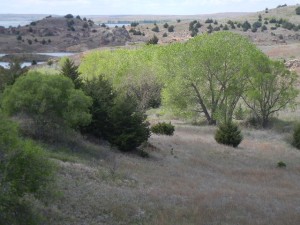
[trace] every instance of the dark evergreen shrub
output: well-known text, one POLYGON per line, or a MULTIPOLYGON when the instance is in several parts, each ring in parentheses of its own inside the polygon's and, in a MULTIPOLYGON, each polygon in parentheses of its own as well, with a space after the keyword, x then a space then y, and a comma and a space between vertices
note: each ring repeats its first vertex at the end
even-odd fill
POLYGON ((174 32, 174 26, 172 25, 168 27, 168 32, 174 32))
POLYGON ((243 138, 243 137, 240 130, 237 125, 236 125, 232 123, 227 123, 225 124, 221 124, 217 130, 215 134, 215 139, 218 143, 231 146, 236 147, 240 144, 243 138))
POLYGON ((277 167, 280 168, 286 168, 286 163, 282 162, 284 161, 280 161, 277 163, 277 167))
POLYGON ((91 134, 95 136, 96 138, 100 138, 109 139, 109 135, 111 131, 111 124, 109 115, 111 110, 113 106, 116 95, 112 87, 112 84, 102 76, 101 76, 88 80, 83 83, 82 88, 85 94, 91 97, 93 101, 92 105, 90 108, 90 112, 92 116, 91 123, 86 126, 81 127, 81 132, 91 134))
POLYGON ((151 128, 151 132, 152 132, 159 135, 161 134, 162 135, 167 135, 172 136, 174 134, 175 128, 171 123, 167 123, 163 122, 152 126, 151 128))
POLYGON ((159 40, 155 34, 147 43, 148 45, 151 44, 157 44, 159 40))
POLYGON ((114 105, 111 110, 109 117, 111 124, 111 130, 108 139, 111 144, 117 147, 122 151, 129 151, 133 150, 139 146, 144 142, 147 141, 150 135, 149 123, 146 120, 146 115, 142 112, 138 110, 138 106, 134 99, 129 96, 121 97, 116 100, 114 105))
POLYGON ((300 15, 300 6, 295 9, 297 15, 300 15))
POLYGON ((293 135, 293 143, 292 143, 296 148, 300 149, 300 126, 299 124, 295 127, 293 135))
POLYGON ((152 28, 152 31, 157 32, 159 32, 159 28, 156 24, 154 28, 152 28))

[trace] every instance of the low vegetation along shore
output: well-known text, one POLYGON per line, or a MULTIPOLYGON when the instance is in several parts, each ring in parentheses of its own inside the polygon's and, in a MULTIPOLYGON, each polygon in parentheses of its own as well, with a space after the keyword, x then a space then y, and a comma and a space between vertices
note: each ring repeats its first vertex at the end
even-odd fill
POLYGON ((288 69, 283 62, 272 60, 245 37, 235 32, 221 31, 197 35, 188 41, 162 45, 153 42, 134 48, 118 48, 111 50, 94 50, 84 54, 77 63, 66 57, 43 66, 24 68, 14 62, 9 69, 0 68, 0 225, 15 224, 26 225, 39 224, 64 225, 85 224, 89 225, 110 224, 114 225, 129 224, 202 224, 297 225, 300 220, 300 157, 299 76, 295 71, 288 69))

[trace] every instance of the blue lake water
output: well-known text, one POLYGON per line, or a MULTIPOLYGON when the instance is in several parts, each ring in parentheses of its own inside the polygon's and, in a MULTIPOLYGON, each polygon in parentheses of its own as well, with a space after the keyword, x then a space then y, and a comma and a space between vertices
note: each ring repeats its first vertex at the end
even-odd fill
POLYGON ((62 57, 71 56, 77 53, 63 52, 55 52, 53 53, 37 53, 35 54, 46 55, 56 57, 62 57))
POLYGON ((22 21, 17 20, 13 21, 6 20, 8 21, 2 20, 0 20, 0 26, 4 26, 6 28, 10 27, 8 26, 16 27, 20 25, 23 26, 30 24, 33 21, 20 20, 22 21))
MULTIPOLYGON (((0 62, 0 66, 1 66, 7 69, 8 67, 9 69, 9 63, 7 62, 0 62)), ((31 66, 33 64, 30 62, 24 62, 21 64, 21 68, 23 68, 27 66, 31 66)), ((39 62, 36 64, 42 64, 46 62, 44 62, 39 62)))
MULTIPOLYGON (((75 54, 77 53, 63 52, 56 52, 52 53, 36 53, 34 54, 46 55, 56 57, 63 57, 70 56, 75 54)), ((9 62, 1 62, 0 60, 0 66, 4 67, 5 68, 9 68, 9 62)), ((26 66, 31 66, 31 62, 23 62, 21 65, 22 68, 26 66)), ((0 57, 2 57, 6 55, 8 54, 2 54, 1 52, 0 57)), ((42 64, 46 62, 44 62, 39 62, 36 64, 42 64)))

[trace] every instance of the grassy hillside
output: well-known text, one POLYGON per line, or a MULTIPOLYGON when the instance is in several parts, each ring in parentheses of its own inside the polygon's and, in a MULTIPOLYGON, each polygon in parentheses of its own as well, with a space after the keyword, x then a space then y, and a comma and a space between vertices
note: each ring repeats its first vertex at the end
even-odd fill
MULTIPOLYGON (((57 187, 61 192, 62 196, 50 209, 51 224, 147 224, 250 224, 277 224, 296 225, 300 219, 299 214, 300 195, 298 189, 299 185, 300 169, 299 165, 300 153, 287 143, 288 133, 278 133, 272 130, 262 131, 243 128, 244 140, 238 149, 234 149, 216 144, 213 138, 215 128, 206 126, 198 127, 183 123, 179 121, 173 121, 176 126, 176 131, 174 137, 167 137, 152 135, 149 145, 145 147, 150 154, 150 158, 144 159, 132 154, 121 154, 104 145, 98 146, 88 144, 91 153, 58 153, 60 169, 57 187), (275 168, 278 161, 283 161, 288 164, 286 169, 275 168)), ((154 116, 151 121, 160 119, 154 116)))

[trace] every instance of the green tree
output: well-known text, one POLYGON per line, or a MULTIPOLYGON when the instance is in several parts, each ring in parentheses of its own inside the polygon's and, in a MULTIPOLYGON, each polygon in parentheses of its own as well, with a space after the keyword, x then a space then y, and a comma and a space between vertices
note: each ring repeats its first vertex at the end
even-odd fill
POLYGON ((93 103, 90 109, 92 116, 91 123, 86 126, 82 127, 82 131, 86 133, 92 134, 96 137, 101 138, 108 139, 112 124, 109 117, 109 114, 114 104, 114 100, 116 96, 115 92, 110 81, 105 79, 103 75, 85 81, 83 87, 82 87, 86 95, 90 96, 93 100, 93 103))
POLYGON ((297 15, 300 15, 300 6, 295 9, 297 15))
POLYGON ((147 141, 150 135, 149 123, 146 120, 146 115, 138 109, 137 103, 134 99, 129 96, 124 97, 120 96, 116 100, 114 105, 110 113, 110 119, 112 127, 111 131, 109 135, 109 140, 111 144, 116 146, 122 151, 129 151, 133 150, 144 142, 147 141))
POLYGON ((92 102, 91 98, 87 96, 80 90, 76 90, 71 80, 60 75, 51 75, 41 74, 37 72, 32 72, 18 79, 13 86, 6 88, 3 95, 2 104, 4 111, 10 115, 21 113, 24 113, 33 118, 36 122, 40 124, 44 132, 46 132, 47 128, 56 125, 64 125, 75 128, 79 125, 84 125, 89 123, 91 118, 89 111, 89 107, 91 106, 92 102))
POLYGON ((165 68, 164 74, 165 86, 163 90, 163 103, 174 112, 180 115, 187 116, 196 116, 203 115, 209 124, 216 124, 217 120, 221 122, 231 122, 235 107, 244 91, 247 83, 247 77, 250 76, 249 69, 254 66, 251 59, 263 54, 258 49, 245 38, 240 35, 227 32, 219 32, 212 35, 202 35, 193 39, 186 43, 179 43, 168 46, 167 49, 162 49, 161 53, 165 68))
POLYGON ((60 71, 63 76, 70 78, 73 82, 75 86, 75 88, 80 88, 82 84, 82 82, 80 76, 80 72, 78 70, 78 66, 75 65, 73 61, 68 58, 66 58, 62 66, 61 71, 60 71))
POLYGON ((261 62, 261 68, 257 71, 253 71, 253 75, 250 77, 248 77, 248 87, 246 92, 243 96, 244 101, 254 114, 256 118, 264 128, 268 126, 270 118, 275 113, 289 106, 293 106, 293 105, 298 94, 298 91, 296 87, 297 81, 297 75, 293 72, 291 72, 285 68, 284 64, 280 62, 274 62, 265 60, 261 62))
POLYGON ((0 130, 0 224, 2 225, 6 224, 27 225, 40 224, 37 216, 38 212, 33 212, 30 207, 29 203, 25 201, 24 196, 30 196, 41 201, 44 195, 42 193, 49 194, 47 192, 49 184, 53 181, 54 169, 54 165, 46 156, 44 150, 40 147, 29 141, 25 141, 20 138, 18 134, 17 125, 4 116, 0 112, 0 121, 1 125, 0 130))

